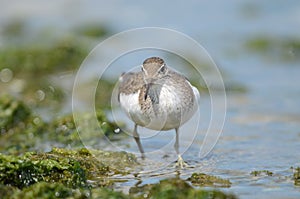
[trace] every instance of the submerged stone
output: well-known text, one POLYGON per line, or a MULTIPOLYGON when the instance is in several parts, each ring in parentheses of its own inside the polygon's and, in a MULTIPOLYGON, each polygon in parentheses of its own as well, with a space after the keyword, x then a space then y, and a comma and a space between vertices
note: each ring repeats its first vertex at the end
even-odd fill
POLYGON ((128 168, 134 167, 137 163, 135 156, 124 152, 109 152, 95 151, 91 152, 86 149, 74 150, 70 150, 55 148, 51 152, 45 153, 27 153, 22 156, 13 156, 0 154, 0 183, 4 185, 15 186, 13 187, 23 188, 39 182, 57 182, 71 188, 82 187, 87 187, 91 185, 88 182, 89 180, 94 182, 93 185, 102 186, 107 186, 112 184, 113 182, 108 180, 104 181, 96 181, 97 178, 111 176, 115 174, 128 174, 128 168), (121 163, 117 166, 110 165, 114 161, 121 163))
MULTIPOLYGON (((25 188, 21 190, 17 190, 13 192, 7 192, 2 195, 1 194, 1 198, 6 199, 26 199, 39 198, 43 199, 58 198, 63 198, 82 199, 87 198, 94 199, 98 198, 121 199, 128 199, 133 198, 120 192, 114 191, 110 189, 106 188, 71 188, 64 185, 56 182, 52 183, 44 182, 40 182, 25 188)), ((5 187, 5 189, 9 190, 9 187, 5 187)), ((1 192, 1 185, 0 190, 1 192)))
POLYGON ((54 198, 73 198, 75 199, 88 198, 89 194, 88 190, 86 192, 82 189, 76 188, 78 189, 73 189, 65 186, 64 184, 53 182, 55 183, 40 182, 35 184, 13 193, 13 194, 6 198, 22 199, 43 198, 47 199, 54 198))
POLYGON ((248 51, 255 53, 265 59, 268 59, 268 61, 278 61, 291 62, 295 62, 295 63, 299 61, 300 49, 300 40, 297 38, 279 38, 273 37, 257 36, 253 38, 252 38, 247 41, 246 40, 245 46, 248 51))
POLYGON ((1 184, 0 185, 0 195, 2 199, 8 199, 12 198, 13 194, 15 194, 19 192, 20 190, 17 188, 12 186, 8 186, 1 184))
POLYGON ((22 102, 16 99, 6 95, 0 97, 0 152, 8 154, 17 154, 22 153, 29 150, 33 148, 40 139, 41 134, 45 131, 45 124, 40 117, 33 115, 31 110, 22 102))
POLYGON ((7 46, 6 48, 2 48, 0 52, 0 71, 3 67, 7 67, 9 66, 13 73, 20 77, 21 76, 33 77, 37 78, 41 75, 48 75, 55 72, 60 71, 64 71, 78 68, 81 63, 84 59, 88 53, 88 50, 82 42, 80 42, 74 38, 64 38, 60 40, 55 42, 50 45, 40 45, 41 43, 36 42, 35 44, 24 46, 7 46))
POLYGON ((72 114, 67 115, 56 119, 51 122, 48 127, 48 136, 47 140, 50 141, 56 142, 57 146, 60 144, 66 145, 70 145, 74 147, 82 146, 82 143, 89 146, 93 146, 98 144, 100 142, 105 138, 109 139, 110 141, 117 140, 123 137, 123 133, 115 133, 115 129, 119 128, 117 124, 108 120, 105 114, 102 110, 97 110, 95 114, 96 114, 96 124, 92 122, 95 116, 93 113, 81 113, 79 118, 80 122, 75 123, 74 119, 72 114))
POLYGON ((263 175, 272 176, 273 174, 273 172, 266 170, 258 170, 256 171, 252 171, 250 174, 254 176, 259 176, 263 175))
POLYGON ((97 110, 95 115, 92 113, 81 113, 79 118, 80 122, 76 127, 72 114, 59 117, 49 122, 45 122, 41 117, 34 115, 27 105, 20 101, 12 97, 4 95, 0 97, 0 152, 7 154, 21 154, 27 151, 48 151, 53 147, 64 147, 71 146, 74 148, 79 148, 83 147, 82 143, 92 146, 96 145, 107 137, 110 141, 117 140, 124 137, 121 131, 115 132, 119 128, 117 124, 108 120, 105 114, 102 110, 97 110), (95 119, 99 128, 94 128, 91 122, 91 118, 95 117, 95 119), (78 135, 78 129, 85 129, 85 133, 78 135))
POLYGON ((75 30, 77 33, 77 34, 88 37, 93 38, 100 38, 106 36, 110 32, 107 28, 102 25, 98 24, 94 23, 96 24, 86 24, 82 26, 77 27, 75 30))
POLYGON ((130 189, 130 194, 139 198, 147 198, 166 199, 170 199, 183 198, 187 199, 202 198, 207 198, 212 199, 216 198, 220 199, 231 198, 233 199, 237 197, 231 194, 227 194, 220 191, 214 190, 201 190, 193 188, 193 187, 183 180, 178 178, 172 178, 174 179, 169 179, 161 180, 158 184, 150 185, 144 185, 141 187, 135 187, 130 189))
POLYGON ((294 181, 294 185, 299 186, 300 186, 300 167, 297 167, 294 172, 294 177, 293 175, 294 181))
POLYGON ((0 96, 0 125, 1 131, 2 133, 7 131, 11 128, 17 126, 18 126, 25 122, 30 118, 31 114, 31 112, 27 106, 22 102, 18 100, 16 100, 7 95, 3 95, 5 96, 0 96))
POLYGON ((95 199, 99 198, 108 199, 133 199, 135 198, 128 195, 121 193, 123 192, 116 191, 106 188, 96 188, 91 190, 91 198, 95 198, 95 199))
POLYGON ((203 173, 193 173, 187 180, 191 182, 194 185, 200 186, 217 187, 229 187, 231 186, 231 182, 229 180, 214 176, 205 174, 203 173))

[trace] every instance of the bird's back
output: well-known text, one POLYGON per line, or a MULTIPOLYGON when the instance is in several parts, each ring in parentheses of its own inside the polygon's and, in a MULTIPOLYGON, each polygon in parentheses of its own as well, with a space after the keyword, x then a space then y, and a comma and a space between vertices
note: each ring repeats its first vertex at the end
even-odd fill
POLYGON ((141 126, 156 130, 166 130, 178 127, 187 121, 194 113, 197 108, 197 98, 199 94, 196 88, 193 87, 184 76, 174 71, 170 70, 168 75, 163 82, 162 85, 152 86, 150 89, 146 98, 144 98, 146 91, 146 86, 143 79, 143 75, 141 72, 135 73, 130 72, 122 75, 119 81, 119 100, 122 108, 134 122, 141 126))

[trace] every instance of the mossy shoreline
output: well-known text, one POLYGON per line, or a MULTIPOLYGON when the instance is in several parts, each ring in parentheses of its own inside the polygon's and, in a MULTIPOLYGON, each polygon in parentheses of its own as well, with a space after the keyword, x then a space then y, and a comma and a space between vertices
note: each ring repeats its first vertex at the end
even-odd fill
MULTIPOLYGON (((184 197, 189 198, 235 198, 234 195, 228 194, 215 190, 202 190, 193 187, 188 183, 189 179, 173 178, 162 180, 157 184, 153 184, 141 187, 132 187, 129 194, 114 191, 114 185, 119 181, 112 177, 123 175, 134 175, 136 167, 140 166, 135 155, 126 152, 120 151, 115 152, 111 151, 93 150, 83 147, 74 122, 72 115, 68 115, 58 118, 56 118, 49 122, 44 121, 41 117, 34 115, 32 111, 25 103, 10 96, 5 95, 0 97, 0 117, 1 121, 0 154, 0 194, 2 198, 86 198, 180 198, 184 197), (52 149, 48 152, 42 146, 44 141, 46 143, 52 142, 52 149), (73 149, 69 149, 71 145, 73 149)), ((122 138, 122 133, 115 134, 115 129, 119 127, 114 122, 110 122, 102 111, 98 110, 96 114, 97 119, 100 124, 101 134, 95 130, 90 130, 88 134, 84 136, 85 141, 92 143, 95 139, 100 142, 105 137, 114 141, 117 137, 122 138)), ((89 126, 91 114, 83 114, 81 119, 86 126, 89 126)), ((208 180, 215 180, 213 183, 221 179, 206 175, 208 180)), ((206 182, 205 186, 210 184, 206 182)))
POLYGON ((184 197, 189 198, 235 198, 234 195, 228 194, 215 190, 207 190, 195 189, 184 180, 179 178, 173 178, 162 180, 157 184, 151 184, 138 188, 132 187, 129 194, 125 194, 114 190, 114 185, 115 181, 109 179, 110 176, 128 174, 138 163, 134 155, 124 152, 114 152, 94 150, 90 151, 84 148, 77 150, 70 150, 59 148, 53 148, 52 152, 35 153, 37 152, 28 152, 21 156, 6 155, 0 154, 0 193, 3 198, 29 198, 33 197, 46 198, 97 198, 101 197, 118 198, 180 198, 184 197), (122 163, 117 165, 112 162, 117 162, 122 163))

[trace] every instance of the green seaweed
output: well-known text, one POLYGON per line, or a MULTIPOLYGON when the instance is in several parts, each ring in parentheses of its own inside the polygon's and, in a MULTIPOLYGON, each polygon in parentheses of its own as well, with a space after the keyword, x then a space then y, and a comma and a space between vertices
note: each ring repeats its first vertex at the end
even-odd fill
POLYGON ((66 71, 70 72, 78 68, 88 53, 87 47, 81 42, 73 38, 64 38, 45 45, 39 43, 43 42, 36 42, 36 44, 22 45, 10 45, 0 49, 0 72, 4 69, 11 71, 12 76, 11 80, 2 85, 0 83, 0 89, 4 89, 10 94, 18 94, 25 101, 30 102, 30 105, 34 107, 42 107, 49 108, 49 106, 57 109, 61 108, 62 103, 66 96, 60 85, 56 85, 51 82, 50 75, 58 74, 66 71))
POLYGON ((298 167, 294 169, 294 176, 293 174, 294 184, 296 186, 300 186, 300 167, 298 167))
POLYGON ((91 198, 99 198, 116 199, 130 199, 130 198, 134 199, 134 197, 121 193, 123 192, 116 191, 106 188, 99 188, 95 189, 92 189, 91 192, 91 198))
POLYGON ((0 50, 0 71, 4 68, 9 68, 16 76, 29 77, 33 77, 37 78, 42 75, 48 75, 51 73, 62 71, 73 70, 79 67, 81 62, 82 62, 88 53, 87 48, 85 48, 83 44, 79 42, 74 39, 70 39, 66 38, 55 42, 51 45, 46 46, 38 45, 29 45, 24 47, 20 46, 13 46, 4 48, 0 50))
POLYGON ((134 198, 138 199, 145 198, 237 198, 231 194, 226 194, 217 190, 201 190, 194 188, 184 180, 176 178, 161 180, 158 184, 146 185, 139 187, 131 187, 129 195, 109 189, 114 183, 114 180, 110 180, 110 176, 127 174, 138 164, 135 156, 125 152, 114 152, 94 150, 89 150, 85 148, 77 150, 70 150, 59 148, 53 148, 51 152, 41 153, 31 152, 21 156, 13 156, 0 154, 0 190, 3 198, 41 198, 67 198, 65 197, 77 198, 134 198))
POLYGON ((115 86, 115 82, 113 82, 107 79, 101 79, 98 83, 97 91, 96 92, 95 99, 96 107, 99 108, 107 108, 111 109, 111 99, 113 90, 115 86))
POLYGON ((24 82, 23 88, 20 92, 24 101, 28 102, 31 108, 37 109, 40 108, 46 108, 50 111, 52 110, 51 109, 56 111, 60 109, 63 105, 62 101, 63 102, 67 95, 63 90, 61 87, 53 85, 46 77, 42 77, 44 78, 38 78, 33 81, 29 80, 24 82))
POLYGON ((217 187, 229 187, 231 186, 231 182, 227 179, 223 179, 219 177, 214 176, 205 174, 203 173, 193 173, 187 180, 191 182, 193 185, 200 186, 217 187))
MULTIPOLYGON (((24 199, 41 198, 45 199, 64 198, 80 199, 89 198, 93 199, 94 198, 98 198, 121 199, 126 199, 133 198, 120 192, 114 191, 110 189, 106 188, 91 188, 93 189, 85 188, 70 188, 60 183, 54 182, 56 183, 40 182, 35 184, 34 184, 21 190, 17 190, 14 192, 8 192, 1 196, 5 199, 11 199, 9 198, 18 199, 24 199)), ((8 187, 5 189, 9 189, 8 187)))
POLYGON ((76 127, 72 114, 70 114, 56 118, 49 122, 46 122, 38 116, 34 115, 27 105, 20 101, 10 96, 0 96, 0 152, 7 154, 21 154, 27 151, 45 151, 54 146, 61 147, 71 146, 77 148, 82 147, 82 141, 90 146, 96 145, 101 139, 107 138, 111 141, 117 140, 125 136, 121 131, 115 133, 116 129, 120 129, 117 124, 108 120, 104 112, 100 110, 96 110, 96 118, 100 128, 94 128, 91 124, 91 118, 95 116, 91 113, 80 113, 80 122, 76 127), (77 128, 82 129, 87 129, 84 134, 78 135, 77 128))
POLYGON ((77 123, 77 127, 75 124, 74 119, 72 114, 66 115, 53 120, 49 125, 48 129, 47 140, 55 142, 59 144, 67 145, 71 145, 75 147, 81 146, 82 142, 91 146, 95 145, 102 139, 107 138, 112 141, 117 140, 123 137, 122 131, 115 133, 116 129, 120 129, 117 124, 108 120, 104 112, 98 109, 95 114, 96 114, 96 118, 98 122, 98 128, 95 127, 91 120, 95 116, 91 113, 81 113, 79 120, 82 122, 77 123), (84 133, 81 132, 82 129, 85 129, 84 133), (80 137, 78 133, 77 129, 79 129, 80 137))
POLYGON ((15 194, 19 193, 20 190, 17 188, 12 186, 8 186, 1 184, 0 185, 0 195, 2 199, 8 199, 12 198, 12 195, 15 194))
POLYGON ((8 154, 18 154, 29 150, 33 148, 39 141, 39 136, 44 132, 45 128, 45 124, 40 117, 34 116, 31 110, 22 102, 9 96, 5 95, 0 97, 0 132, 1 130, 0 139, 0 152, 8 154))
POLYGON ((259 176, 263 175, 272 176, 273 174, 273 172, 266 170, 254 170, 256 171, 252 171, 250 174, 254 176, 259 176))
POLYGON ((10 20, 5 24, 3 25, 1 33, 4 36, 9 38, 14 37, 19 37, 23 35, 25 31, 26 27, 26 22, 22 19, 18 19, 14 20, 10 20))
POLYGON ((21 157, 17 157, 5 155, 0 154, 0 181, 2 184, 23 188, 35 183, 40 182, 60 182, 66 185, 71 187, 75 187, 87 185, 86 178, 84 170, 80 168, 79 163, 73 160, 69 160, 67 161, 58 157, 47 155, 44 157, 37 154, 31 154, 27 153, 26 155, 21 157))
POLYGON ((264 58, 268 60, 290 62, 295 62, 299 61, 300 53, 300 42, 299 38, 290 38, 284 37, 286 38, 280 37, 279 38, 273 37, 261 36, 257 36, 252 38, 245 42, 245 46, 247 50, 251 52, 259 55, 264 58))
POLYGON ((102 25, 101 25, 94 23, 89 23, 91 24, 86 24, 75 28, 75 32, 80 35, 93 38, 100 38, 105 36, 109 34, 110 32, 107 28, 102 25))
POLYGON ((17 199, 21 198, 23 199, 42 198, 46 199, 59 198, 72 198, 76 199, 85 198, 90 194, 85 193, 82 189, 76 188, 78 189, 72 189, 63 185, 64 184, 58 183, 54 183, 40 182, 28 187, 27 187, 20 191, 16 192, 12 195, 11 196, 7 196, 7 198, 12 198, 17 199))
POLYGON ((24 199, 35 198, 72 198, 76 199, 87 198, 99 198, 122 199, 146 199, 155 198, 159 199, 162 198, 166 199, 170 198, 174 199, 179 198, 184 198, 191 199, 195 198, 208 199, 212 199, 216 198, 221 199, 235 199, 236 197, 231 194, 226 194, 220 191, 214 190, 198 190, 193 188, 187 183, 180 179, 177 178, 173 179, 161 180, 158 184, 150 185, 146 186, 148 187, 147 191, 140 194, 132 193, 132 192, 128 195, 105 187, 89 188, 85 188, 81 187, 75 188, 66 187, 64 184, 56 182, 51 183, 47 182, 39 182, 27 187, 20 190, 15 188, 11 189, 12 188, 7 186, 0 189, 5 191, 3 195, 1 195, 4 199, 9 198, 19 199, 20 198, 24 199))
POLYGON ((107 177, 116 174, 127 174, 129 166, 131 168, 138 164, 134 155, 123 152, 118 152, 100 151, 94 150, 91 152, 85 148, 77 150, 70 150, 58 148, 53 148, 51 152, 43 153, 30 152, 26 153, 22 156, 16 156, 0 154, 0 183, 6 185, 17 187, 21 189, 30 185, 40 182, 57 182, 71 188, 84 187, 89 187, 87 180, 92 180, 94 181, 93 185, 102 186, 109 186, 114 182, 107 180, 102 182, 100 177, 107 177), (123 163, 113 166, 112 162, 116 162, 123 163), (95 182, 96 177, 100 179, 99 182, 95 182))
POLYGON ((194 188, 186 182, 184 180, 177 178, 173 178, 169 179, 161 180, 158 184, 150 185, 144 185, 141 187, 135 188, 131 188, 130 190, 130 194, 139 198, 155 198, 159 199, 162 198, 166 199, 171 198, 169 199, 180 198, 192 199, 195 198, 220 198, 218 199, 225 198, 236 198, 234 195, 230 194, 226 194, 220 191, 214 190, 199 190, 194 188))
POLYGON ((18 100, 13 100, 10 96, 6 95, 0 97, 0 122, 1 132, 6 131, 11 128, 19 125, 25 121, 31 116, 31 112, 27 106, 22 102, 18 100))

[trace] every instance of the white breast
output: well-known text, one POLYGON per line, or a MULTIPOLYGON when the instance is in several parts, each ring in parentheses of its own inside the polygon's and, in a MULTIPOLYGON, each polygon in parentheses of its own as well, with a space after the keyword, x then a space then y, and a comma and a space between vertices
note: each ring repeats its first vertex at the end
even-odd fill
POLYGON ((178 97, 172 90, 175 88, 165 84, 161 89, 159 96, 159 103, 154 105, 155 112, 149 113, 143 113, 139 104, 139 91, 133 94, 127 95, 123 93, 120 94, 120 103, 122 108, 126 113, 129 117, 132 120, 139 125, 155 130, 167 130, 177 128, 183 124, 190 119, 197 110, 198 106, 198 101, 200 97, 198 90, 195 87, 191 86, 193 90, 195 98, 194 103, 189 106, 191 107, 183 106, 178 97))

